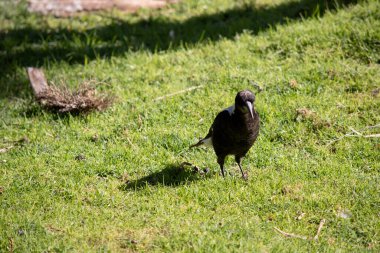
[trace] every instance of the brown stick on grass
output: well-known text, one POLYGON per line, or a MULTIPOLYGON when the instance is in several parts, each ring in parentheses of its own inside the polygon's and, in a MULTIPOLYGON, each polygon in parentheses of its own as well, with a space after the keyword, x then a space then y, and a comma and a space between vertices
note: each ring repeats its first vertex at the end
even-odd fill
POLYGON ((290 233, 283 231, 276 227, 274 227, 275 230, 281 234, 286 237, 293 238, 297 238, 305 240, 308 240, 308 237, 306 236, 290 233))
POLYGON ((322 219, 319 224, 318 229, 316 234, 313 238, 302 235, 295 234, 283 231, 276 227, 274 227, 275 230, 284 236, 290 238, 297 238, 305 240, 318 240, 319 236, 321 232, 322 228, 326 221, 325 219, 322 219))
POLYGON ((28 66, 27 71, 31 86, 36 97, 38 98, 39 96, 39 94, 43 93, 48 87, 47 81, 45 76, 42 70, 40 69, 29 67, 28 66))
POLYGON ((58 113, 87 113, 94 110, 102 110, 111 105, 113 101, 113 97, 106 95, 97 95, 94 87, 88 82, 83 83, 78 90, 72 91, 66 86, 59 87, 54 85, 49 86, 42 70, 35 68, 27 68, 29 79, 37 101, 45 108, 58 113))
POLYGON ((325 224, 326 220, 324 219, 323 218, 320 222, 320 224, 319 224, 317 232, 313 239, 316 240, 318 240, 320 233, 324 224, 325 224))
POLYGON ((154 101, 157 101, 165 99, 169 97, 170 97, 180 94, 188 92, 196 89, 203 88, 203 85, 198 85, 200 86, 193 86, 186 89, 175 92, 170 94, 166 94, 166 95, 155 98, 154 101))

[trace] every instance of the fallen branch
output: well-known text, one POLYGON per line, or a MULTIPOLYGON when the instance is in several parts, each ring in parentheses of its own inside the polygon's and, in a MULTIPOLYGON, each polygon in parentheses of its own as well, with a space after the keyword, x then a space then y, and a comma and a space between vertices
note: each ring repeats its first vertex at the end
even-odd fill
POLYGON ((286 237, 293 238, 297 238, 305 240, 308 240, 309 238, 307 236, 299 235, 291 233, 290 233, 283 231, 276 227, 273 228, 277 231, 278 231, 278 232, 286 237))
POLYGON ((169 94, 159 97, 155 98, 154 101, 157 101, 165 99, 169 97, 170 97, 180 94, 184 93, 197 89, 203 88, 205 86, 201 85, 200 86, 196 86, 190 87, 186 89, 182 90, 169 94))
POLYGON ((325 219, 322 219, 320 222, 317 232, 313 239, 316 240, 318 240, 319 235, 322 229, 322 228, 326 221, 325 219))
POLYGON ((47 89, 48 89, 48 85, 47 80, 45 76, 43 71, 41 69, 30 67, 27 68, 27 72, 30 82, 30 84, 37 99, 38 99, 43 92, 47 89))
POLYGON ((342 136, 336 139, 332 140, 326 144, 328 146, 347 137, 354 137, 371 138, 380 138, 380 133, 376 134, 373 134, 363 135, 362 131, 375 128, 380 127, 380 124, 379 124, 372 126, 368 126, 364 128, 359 131, 356 130, 351 127, 350 128, 351 132, 349 132, 342 136))

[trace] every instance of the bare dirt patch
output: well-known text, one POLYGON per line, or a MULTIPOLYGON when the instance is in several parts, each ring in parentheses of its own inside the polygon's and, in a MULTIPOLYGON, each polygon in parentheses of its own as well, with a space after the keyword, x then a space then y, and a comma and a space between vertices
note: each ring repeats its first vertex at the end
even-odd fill
POLYGON ((178 2, 178 0, 28 0, 28 10, 32 12, 36 12, 41 13, 45 15, 50 14, 61 17, 70 16, 76 13, 81 12, 88 12, 104 10, 108 10, 114 8, 118 9, 123 11, 134 12, 141 8, 162 8, 168 4, 178 2))

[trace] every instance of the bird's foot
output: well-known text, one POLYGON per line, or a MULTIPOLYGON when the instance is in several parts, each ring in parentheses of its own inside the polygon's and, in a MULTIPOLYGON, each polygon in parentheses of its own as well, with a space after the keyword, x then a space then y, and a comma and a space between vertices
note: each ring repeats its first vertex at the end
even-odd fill
POLYGON ((248 179, 248 174, 246 173, 245 172, 242 176, 242 177, 246 182, 248 179))

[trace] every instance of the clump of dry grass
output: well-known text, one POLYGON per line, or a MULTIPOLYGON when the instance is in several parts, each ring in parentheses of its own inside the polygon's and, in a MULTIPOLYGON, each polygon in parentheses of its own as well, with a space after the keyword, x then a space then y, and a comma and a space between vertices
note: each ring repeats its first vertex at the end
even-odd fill
POLYGON ((100 111, 105 109, 111 105, 114 101, 114 97, 110 95, 101 94, 97 94, 95 87, 89 82, 84 82, 77 90, 71 91, 67 86, 63 85, 60 86, 52 85, 47 86, 45 89, 36 96, 37 101, 44 107, 55 112, 62 113, 87 113, 91 111, 98 110, 100 111))
POLYGON ((77 91, 71 91, 63 82, 59 87, 53 84, 49 85, 42 69, 31 67, 27 67, 27 72, 30 82, 32 88, 37 101, 45 108, 58 113, 87 113, 94 110, 103 110, 112 104, 114 97, 106 94, 100 95, 96 94, 95 86, 93 81, 89 81, 83 82, 77 91))
POLYGON ((314 130, 318 130, 326 127, 330 127, 331 126, 330 122, 320 118, 315 112, 307 108, 300 108, 296 110, 296 120, 299 121, 307 121, 311 122, 314 130))

